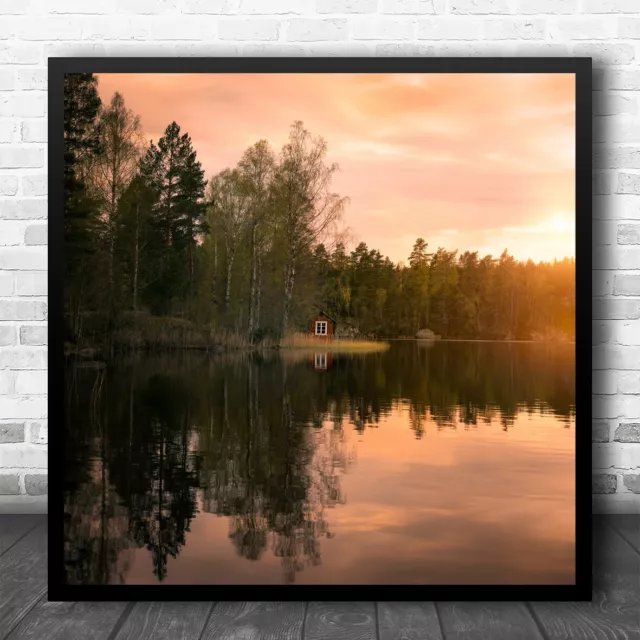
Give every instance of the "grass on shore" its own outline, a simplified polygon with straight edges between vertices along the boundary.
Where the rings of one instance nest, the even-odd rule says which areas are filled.
[[[318,350],[336,352],[382,351],[389,348],[389,343],[380,341],[363,340],[359,340],[343,338],[324,338],[302,333],[293,333],[285,336],[280,342],[280,348],[285,349],[308,349],[318,351]]]

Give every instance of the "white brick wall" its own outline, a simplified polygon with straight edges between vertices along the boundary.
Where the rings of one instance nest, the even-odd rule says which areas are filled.
[[[46,163],[46,68],[48,55],[233,55],[591,55],[599,71],[594,74],[594,203],[593,314],[594,330],[593,385],[594,509],[640,511],[640,426],[640,354],[640,104],[640,0],[183,0],[0,0],[0,503],[39,508],[30,494],[41,493],[47,464],[46,351],[47,290]]]

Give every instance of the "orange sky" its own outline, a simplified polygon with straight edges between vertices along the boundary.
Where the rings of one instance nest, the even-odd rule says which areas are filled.
[[[117,90],[122,93],[128,106],[140,115],[145,135],[156,142],[173,119],[191,136],[207,177],[236,164],[246,147],[265,137],[279,151],[294,120],[301,119],[312,133],[322,135],[328,142],[328,162],[338,162],[341,169],[332,186],[335,191],[351,198],[342,222],[353,242],[364,241],[395,261],[406,260],[417,237],[424,237],[431,248],[468,249],[498,255],[505,247],[519,259],[548,260],[574,254],[575,170],[575,76],[555,74],[435,74],[411,75],[333,74],[99,74],[99,91],[104,102]]]

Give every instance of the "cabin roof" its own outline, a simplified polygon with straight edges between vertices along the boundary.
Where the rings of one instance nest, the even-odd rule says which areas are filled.
[[[333,322],[334,324],[338,324],[337,320],[336,320],[328,314],[323,310],[319,310],[319,315],[323,315]]]

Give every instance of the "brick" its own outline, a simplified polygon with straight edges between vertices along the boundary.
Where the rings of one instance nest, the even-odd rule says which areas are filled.
[[[0,91],[10,91],[14,89],[15,83],[15,75],[12,69],[0,69]]]
[[[21,140],[24,142],[47,142],[47,123],[43,121],[32,121],[24,121],[21,126]]]
[[[634,444],[625,443],[611,442],[612,443],[592,444],[592,452],[594,464],[594,469],[636,469],[640,468],[640,448]]]
[[[9,246],[15,246],[22,245],[24,240],[24,227],[22,223],[14,221],[6,221],[0,220],[0,246],[6,247]]]
[[[82,25],[81,21],[65,17],[51,16],[40,18],[31,15],[28,20],[21,21],[18,31],[18,37],[22,40],[32,41],[79,40],[82,36]]]
[[[18,126],[16,121],[11,119],[6,118],[2,118],[0,121],[0,143],[6,143],[13,142],[16,136]],[[0,96],[0,103],[2,98]],[[0,110],[2,105],[0,104]]]
[[[616,192],[620,194],[631,194],[640,195],[640,174],[630,174],[621,172],[618,175],[617,187]]]
[[[27,68],[25,69],[18,69],[16,73],[17,83],[17,87],[22,90],[28,91],[33,90],[47,90],[48,82],[47,68]]]
[[[627,416],[636,416],[640,417],[640,396],[626,395],[611,395],[607,396],[594,396],[592,400],[592,415],[594,419],[601,418],[623,418]],[[622,364],[622,368],[632,368],[626,362]],[[636,360],[634,368],[638,366],[638,361]],[[633,349],[630,346],[626,349]]]
[[[635,50],[632,45],[624,43],[581,43],[575,45],[573,49],[574,55],[592,57],[594,64],[617,65],[629,64],[635,59]]]
[[[622,346],[610,345],[612,346],[601,346],[593,347],[592,352],[592,369],[610,369],[633,370],[638,368],[640,361],[640,348],[636,347]],[[616,416],[601,416],[604,417],[618,417]]]
[[[31,444],[8,444],[0,447],[0,468],[40,468],[45,469],[47,466],[47,451],[46,447],[37,447]]]
[[[269,3],[262,0],[240,0],[239,13],[252,14],[277,15],[284,14],[298,14],[313,13],[315,8],[313,0],[269,0]]]
[[[48,232],[48,225],[44,224],[40,224],[38,225],[31,225],[26,228],[24,239],[25,245],[47,245],[48,239],[47,240]]]
[[[44,60],[50,57],[104,57],[106,52],[106,47],[102,44],[86,42],[59,42],[45,45],[43,55]]]
[[[260,43],[245,44],[242,50],[242,55],[249,57],[259,57],[263,56],[280,57],[303,57],[307,55],[307,49],[301,46],[292,44]]]
[[[13,295],[14,291],[14,280],[15,280],[13,272],[0,271],[0,296],[9,296]]]
[[[607,79],[607,88],[614,90],[635,91],[640,90],[640,70],[614,70],[608,71],[606,75]]]
[[[618,392],[624,394],[637,394],[640,389],[640,371],[616,371],[615,373],[617,384]]]
[[[603,91],[594,93],[592,103],[594,115],[607,116],[625,114],[637,114],[638,110],[638,101],[635,95],[630,96],[612,93]]]
[[[609,334],[611,342],[622,345],[640,345],[640,321],[617,321],[607,321],[610,325],[610,332]]]
[[[15,395],[15,376],[13,371],[5,370],[0,372],[0,395],[7,395],[11,396]]]
[[[16,349],[5,348],[0,351],[0,368],[23,369],[46,369],[48,365],[47,351],[43,349],[14,348]]]
[[[613,328],[608,324],[604,322],[600,321],[601,322],[592,322],[592,344],[595,345],[610,342],[613,332]]]
[[[4,396],[0,396],[0,415],[6,419],[12,419],[31,418],[35,419],[47,417],[47,401],[46,396],[36,396],[23,398],[19,398]],[[4,448],[0,446],[0,451]],[[4,465],[0,464],[0,468]]]
[[[7,95],[0,95],[0,116],[8,117],[13,116],[24,118],[37,118],[45,116],[47,103],[46,98],[46,94],[39,92],[14,92]],[[36,140],[30,140],[31,143]]]
[[[433,14],[436,12],[433,0],[381,0],[380,11],[383,14],[412,14],[416,15],[429,14]]]
[[[16,331],[14,326],[10,325],[0,325],[0,346],[11,346],[16,344]]]
[[[0,65],[4,64],[29,65],[35,65],[41,63],[41,53],[38,47],[31,44],[23,44],[13,41],[9,44],[0,44]]]
[[[597,370],[592,372],[592,394],[616,394],[618,390],[616,380],[610,371]]]
[[[48,389],[47,380],[47,370],[42,371],[18,371],[15,375],[15,393],[19,395],[39,395],[46,394]]]
[[[640,38],[640,18],[625,17],[618,20],[618,34],[620,39],[636,39]],[[638,11],[640,11],[639,7]]]
[[[50,14],[103,14],[108,12],[108,7],[103,0],[56,0],[56,4],[46,8]],[[139,1],[134,4],[138,5]]]
[[[592,273],[592,296],[601,296],[610,295],[612,291],[613,274],[609,271],[598,271],[594,270]]]
[[[529,42],[516,43],[515,55],[520,56],[554,57],[560,57],[567,56],[570,48],[564,44],[557,44],[542,42],[531,41]]]
[[[277,40],[279,31],[279,21],[271,19],[244,19],[242,20],[221,20],[219,24],[219,37],[223,40]]]
[[[484,23],[484,38],[489,40],[516,39],[522,40],[541,39],[545,38],[545,21],[541,19],[503,18],[504,19],[486,20]]]
[[[44,445],[48,444],[48,427],[46,423],[35,422],[30,424],[30,440],[31,444]]]
[[[37,271],[29,272],[15,272],[15,279],[16,295],[21,296],[36,296],[47,295],[48,291],[48,282],[47,273],[43,271],[39,272]]]
[[[13,443],[23,443],[25,439],[24,423],[0,423],[0,444]]]
[[[47,303],[43,301],[21,300],[10,300],[4,300],[0,306],[0,321],[23,320],[47,320]]]
[[[47,474],[27,474],[25,477],[25,488],[28,495],[40,496],[41,495],[47,495],[48,491],[48,478]]]
[[[23,325],[25,326],[20,327],[20,343],[24,345],[39,346],[46,346],[48,343],[48,330],[46,326]]]
[[[18,190],[18,178],[15,176],[6,176],[0,175],[0,195],[11,196],[16,194]],[[0,199],[0,204],[2,201]]]
[[[364,57],[373,55],[373,47],[366,41],[351,42],[346,41],[344,42],[319,42],[306,44],[304,48],[308,56],[325,57],[339,56]]]
[[[617,242],[618,225],[614,222],[606,221],[599,219],[594,219],[592,223],[592,243],[594,247],[596,246],[615,245]]]
[[[633,493],[640,494],[640,474],[623,474],[623,484],[629,491]]]
[[[615,275],[613,295],[632,296],[640,296],[640,274],[637,275],[633,274],[625,274],[621,275]]]
[[[152,20],[151,25],[150,38],[154,40],[187,40],[204,41],[216,39],[217,29],[217,18],[213,18],[206,16],[189,16],[181,19],[174,16],[161,17],[163,18],[145,18],[145,20]],[[139,36],[139,39],[146,39],[146,36]],[[143,27],[148,28],[147,23]]]
[[[592,319],[640,319],[640,301],[636,300],[611,300],[592,300]]]
[[[640,423],[621,423],[615,431],[613,440],[616,442],[631,443],[640,443]]]
[[[47,270],[47,253],[46,248],[42,247],[36,248],[5,248],[0,254],[0,269],[13,270]]]
[[[47,195],[48,191],[47,175],[33,175],[31,176],[26,176],[22,178],[22,191],[25,196],[42,196]]]
[[[618,224],[617,239],[617,244],[640,244],[640,224]]]
[[[612,193],[612,175],[602,172],[593,172],[592,177],[592,195],[606,195]]]
[[[552,39],[557,40],[601,40],[614,38],[616,33],[616,23],[612,20],[603,19],[602,17],[563,17],[552,21],[549,25],[549,34]]]
[[[358,14],[373,13],[377,11],[378,0],[316,0],[316,10],[318,14],[329,13],[354,13]],[[264,0],[259,0],[262,5]]]
[[[609,428],[609,423],[600,421],[598,421],[593,423],[592,428],[592,442],[609,442],[610,429]]]
[[[447,39],[460,40],[479,40],[482,36],[483,24],[482,19],[461,20],[460,18],[450,17],[438,17],[419,21],[417,35],[418,39],[435,40]]]
[[[0,169],[9,168],[38,168],[43,166],[44,160],[44,150],[41,148],[32,148],[34,147],[22,148],[13,146],[10,148],[0,148]]]
[[[10,474],[0,473],[0,495],[19,495],[19,479],[17,474]]]
[[[509,14],[511,12],[508,0],[450,0],[450,12],[454,14]]]
[[[592,264],[594,269],[605,269],[634,270],[640,268],[640,249],[636,248],[626,248],[624,244],[615,247],[607,246],[594,246],[592,254]]]
[[[606,13],[638,13],[638,5],[636,0],[583,0],[583,4],[582,11],[585,13],[595,13],[599,14]]]
[[[617,486],[617,476],[610,474],[594,474],[592,477],[592,494],[612,494],[616,492]]]
[[[289,23],[286,33],[286,39],[289,41],[300,41],[304,42],[319,41],[333,41],[346,40],[349,32],[349,27],[347,19],[322,19],[318,20],[298,18],[292,18]]]
[[[578,0],[516,0],[515,9],[515,13],[520,14],[571,14],[576,12]]]
[[[414,26],[413,22],[403,20],[385,19],[375,19],[371,20],[352,22],[352,37],[356,40],[411,40],[414,36]]]
[[[180,6],[183,14],[204,14],[227,15],[235,14],[238,10],[239,0],[189,0]],[[164,10],[160,10],[148,11],[148,13],[158,13]],[[121,0],[128,4],[127,0]],[[135,6],[138,6],[138,1]]]
[[[239,47],[229,42],[223,43],[178,43],[174,46],[177,57],[195,57],[202,56],[231,57],[239,55]],[[302,55],[305,55],[303,50]]]

